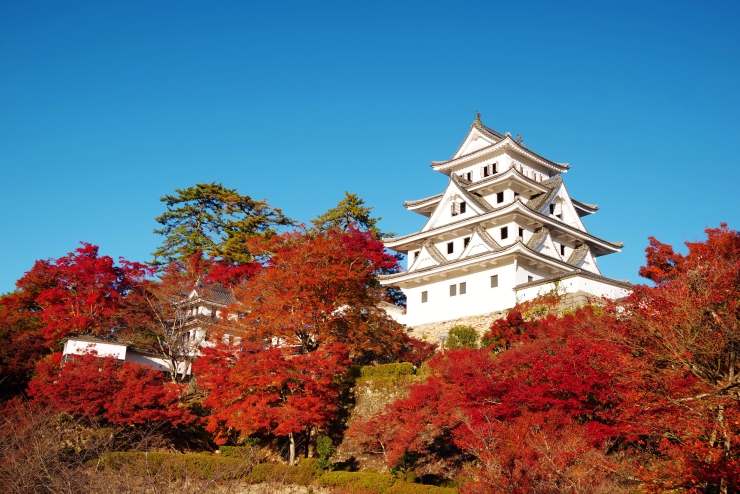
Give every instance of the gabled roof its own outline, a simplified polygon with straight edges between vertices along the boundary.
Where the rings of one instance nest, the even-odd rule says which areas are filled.
[[[488,232],[483,228],[479,225],[477,225],[474,230],[486,244],[494,250],[501,250],[502,248]]]
[[[534,250],[538,250],[538,249],[545,240],[549,234],[549,229],[543,226],[543,227],[538,228],[526,244],[530,248]]]
[[[195,284],[194,289],[189,296],[189,300],[198,299],[205,302],[209,302],[216,305],[227,306],[237,302],[231,291],[218,285],[207,284],[202,282],[199,277]]]
[[[573,250],[567,261],[570,264],[577,266],[583,261],[588,254],[590,250],[587,244],[583,244]]]
[[[467,190],[473,183],[455,174],[451,174],[451,179],[458,187],[462,195],[471,203],[475,205],[480,209],[486,212],[490,212],[494,209],[485,199],[476,193]]]
[[[423,248],[427,248],[426,249],[433,260],[440,264],[447,262],[445,258],[431,241],[431,240],[427,239],[423,244]]]
[[[480,113],[476,111],[476,116],[467,134],[453,155],[453,158],[458,155],[470,136],[474,129],[480,132],[480,134],[494,142],[501,140],[504,136],[496,131],[484,125],[480,118]]]
[[[538,194],[534,195],[527,201],[526,206],[538,212],[547,204],[551,202],[559,192],[559,187],[563,182],[562,177],[558,175],[547,180],[540,182],[540,184],[550,189],[548,192]]]
[[[558,163],[550,160],[526,148],[520,143],[513,140],[510,135],[506,135],[499,141],[479,149],[471,153],[444,161],[434,161],[429,165],[437,171],[442,171],[453,166],[484,155],[490,152],[507,146],[530,159],[539,163],[558,172],[565,172],[572,167],[566,163]]]

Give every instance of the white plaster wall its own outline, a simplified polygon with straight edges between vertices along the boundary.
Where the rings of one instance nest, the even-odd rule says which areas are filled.
[[[615,286],[611,284],[579,276],[572,276],[561,281],[559,288],[567,293],[573,293],[578,291],[582,291],[590,294],[596,297],[619,298],[627,296],[632,291],[627,289]],[[547,293],[556,288],[556,284],[553,282],[517,290],[516,296],[519,301],[528,301]]]
[[[95,351],[98,357],[114,357],[120,360],[125,360],[126,358],[127,347],[124,345],[113,344],[102,342],[91,342],[74,340],[70,339],[65,342],[63,351],[63,355],[81,355]]]
[[[515,284],[513,263],[478,272],[426,282],[402,290],[407,295],[407,314],[399,321],[409,326],[492,312],[506,309],[514,305],[515,299],[513,288]],[[498,275],[499,286],[495,288],[490,288],[490,279],[491,275]],[[466,283],[466,295],[459,295],[459,285],[462,281]],[[451,284],[456,284],[458,294],[452,298],[449,293]],[[428,300],[425,304],[421,302],[423,290],[428,292]]]
[[[137,352],[129,352],[126,360],[129,361],[153,368],[153,369],[165,372],[169,372],[169,367],[164,359],[158,357],[136,353]],[[179,366],[181,367],[178,372],[182,373],[183,366]],[[189,374],[189,368],[188,371]]]

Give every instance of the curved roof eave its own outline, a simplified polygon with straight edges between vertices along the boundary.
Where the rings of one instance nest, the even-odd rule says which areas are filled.
[[[437,171],[441,171],[456,165],[476,158],[484,155],[501,147],[511,147],[520,153],[543,165],[560,172],[565,172],[572,167],[564,163],[557,163],[546,158],[522,146],[507,135],[500,141],[463,156],[445,161],[433,162],[429,165]]]
[[[543,223],[548,225],[550,229],[564,230],[576,237],[583,237],[603,246],[608,249],[617,252],[625,245],[621,242],[613,242],[605,240],[551,218],[526,206],[521,201],[517,200],[499,208],[494,209],[488,213],[470,218],[467,218],[425,231],[412,233],[404,236],[387,238],[382,239],[388,249],[413,240],[421,240],[434,235],[440,231],[465,224],[474,225],[477,221],[492,219],[494,214],[499,213],[507,213],[506,208],[517,209],[526,215],[533,215]]]

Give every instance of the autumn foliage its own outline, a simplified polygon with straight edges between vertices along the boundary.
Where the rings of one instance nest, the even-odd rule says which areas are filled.
[[[179,406],[183,388],[173,383],[164,383],[162,372],[131,362],[119,362],[114,357],[101,358],[94,354],[79,355],[62,364],[62,354],[54,354],[37,363],[36,377],[29,384],[28,395],[37,403],[90,420],[99,420],[118,425],[141,425],[149,423],[166,423],[176,426],[194,422],[196,418],[186,409]]]
[[[457,349],[431,360],[432,375],[379,415],[355,423],[351,432],[368,450],[383,454],[389,466],[402,465],[416,467],[435,465],[439,472],[464,471],[470,480],[465,489],[471,492],[630,492],[639,486],[643,491],[733,492],[740,479],[738,376],[736,365],[740,287],[740,235],[724,226],[707,230],[707,241],[688,243],[688,255],[677,254],[671,247],[652,239],[647,250],[648,263],[640,272],[655,282],[655,286],[637,286],[624,303],[587,307],[559,317],[525,318],[516,309],[495,323],[484,339],[489,346],[481,350]]]
[[[312,351],[324,344],[342,343],[348,346],[351,359],[358,361],[375,359],[392,360],[401,349],[403,336],[400,326],[390,318],[380,304],[386,297],[376,278],[377,273],[398,267],[397,260],[385,251],[383,244],[369,232],[351,228],[346,231],[335,229],[313,233],[299,230],[268,238],[252,239],[250,250],[263,256],[266,260],[247,283],[234,289],[234,294],[241,304],[235,309],[243,315],[237,324],[242,330],[266,340],[276,338],[287,345],[301,346],[305,351]]]

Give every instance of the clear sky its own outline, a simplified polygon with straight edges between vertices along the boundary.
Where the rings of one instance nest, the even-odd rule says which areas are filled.
[[[740,128],[740,10],[738,2],[341,2],[22,2],[0,1],[0,292],[8,291],[36,259],[61,257],[84,241],[99,245],[103,254],[148,262],[159,241],[154,220],[164,209],[158,197],[200,182],[219,182],[279,207],[291,217],[305,222],[337,203],[346,190],[360,194],[382,219],[381,229],[403,234],[420,229],[425,218],[405,210],[401,202],[442,192],[447,178],[429,168],[430,161],[450,158],[464,137],[477,109],[485,124],[501,132],[521,133],[528,148],[555,161],[571,163],[572,168],[564,177],[571,196],[602,208],[585,222],[592,234],[627,244],[623,252],[598,259],[605,275],[636,281],[649,235],[677,245],[703,236],[703,228],[725,221],[739,229],[737,184],[740,180],[737,145]]]

